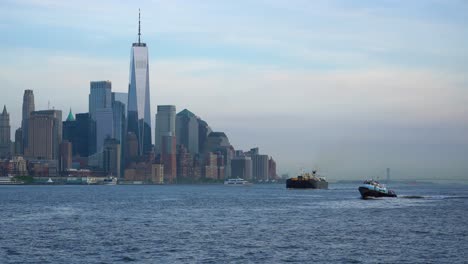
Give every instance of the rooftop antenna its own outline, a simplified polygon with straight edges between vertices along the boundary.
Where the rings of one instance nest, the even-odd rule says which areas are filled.
[[[50,101],[48,101],[48,110],[50,110]]]
[[[140,8],[139,10],[139,18],[138,33],[138,44],[140,45],[141,28],[140,17],[141,19],[140,12]]]

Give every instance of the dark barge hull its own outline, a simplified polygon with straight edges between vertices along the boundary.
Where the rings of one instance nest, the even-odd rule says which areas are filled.
[[[361,195],[362,198],[365,199],[369,197],[397,197],[397,196],[394,191],[390,190],[389,189],[388,193],[384,193],[373,190],[363,187],[359,187],[359,191]]]
[[[289,179],[286,182],[286,188],[299,189],[328,189],[328,182],[324,181],[304,180],[298,180],[294,181]]]

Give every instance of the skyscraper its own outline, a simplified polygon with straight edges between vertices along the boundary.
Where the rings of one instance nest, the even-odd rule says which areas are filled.
[[[31,113],[29,121],[29,127],[28,140],[29,144],[27,148],[25,148],[25,155],[29,158],[35,159],[58,160],[60,152],[60,144],[62,140],[62,112],[59,110],[44,110],[40,111],[35,111]]]
[[[269,180],[269,159],[268,155],[254,154],[255,155],[251,155],[252,163],[252,176],[253,180],[258,181],[264,181]]]
[[[138,42],[133,44],[131,49],[130,74],[127,109],[128,111],[128,124],[127,128],[128,132],[134,132],[138,140],[139,155],[143,155],[151,150],[151,131],[150,100],[149,74],[148,51],[146,44],[140,41],[141,33],[140,28],[140,13],[139,15]]]
[[[25,149],[28,147],[29,131],[29,120],[31,112],[35,111],[34,95],[32,90],[25,90],[24,92],[22,110],[22,146],[21,153],[24,153]]]
[[[9,114],[6,109],[6,106],[4,106],[3,111],[0,115],[0,158],[4,157],[8,157],[11,156],[11,131]]]
[[[21,127],[15,131],[15,135],[14,150],[16,156],[24,154],[23,153],[23,132]]]
[[[158,105],[157,108],[156,118],[155,123],[156,121],[155,136],[155,144],[156,154],[160,154],[162,150],[162,136],[168,135],[175,136],[176,130],[175,126],[176,114],[176,107],[173,105]]]
[[[121,176],[121,146],[119,141],[115,139],[107,138],[106,138],[104,143],[103,160],[103,167],[105,172],[118,178],[122,177]]]
[[[176,115],[176,129],[177,145],[184,145],[188,150],[191,154],[195,154],[199,153],[199,128],[198,119],[193,113],[186,109],[183,110]]]
[[[113,113],[112,108],[98,108],[95,115],[96,125],[96,152],[101,153],[103,150],[105,138],[114,138]]]
[[[112,85],[110,81],[92,81],[90,83],[89,106],[89,113],[92,119],[96,121],[96,113],[98,109],[105,108],[111,108],[112,97],[111,94]]]
[[[164,174],[165,182],[174,183],[176,179],[177,174],[176,153],[176,140],[175,136],[169,133],[162,136],[161,143],[161,162],[164,166]]]
[[[250,157],[242,156],[238,157],[236,157],[232,159],[231,163],[231,167],[232,173],[231,171],[231,176],[237,178],[237,177],[242,178],[247,180],[251,180],[252,178],[252,161]]]
[[[72,143],[64,139],[60,145],[60,158],[59,163],[60,171],[62,172],[66,171],[70,169],[72,164]]]
[[[114,138],[118,140],[123,143],[126,136],[126,128],[127,124],[126,119],[127,112],[126,111],[126,105],[128,101],[128,93],[120,93],[112,92],[112,104],[114,132]]]

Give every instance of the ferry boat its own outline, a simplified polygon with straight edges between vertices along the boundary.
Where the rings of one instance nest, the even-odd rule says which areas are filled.
[[[371,197],[397,197],[396,193],[392,190],[388,190],[385,185],[381,184],[378,182],[372,179],[364,181],[364,183],[358,189],[360,193],[362,198],[365,199]]]
[[[1,176],[0,179],[0,185],[15,185],[24,184],[24,182],[20,181],[14,181],[14,178],[11,176]]]
[[[241,178],[232,178],[224,181],[224,185],[233,186],[240,186],[251,185],[251,183]]]
[[[286,180],[286,188],[299,189],[328,189],[328,183],[325,178],[317,176],[315,169],[312,173],[313,174],[307,173],[303,173],[300,175],[294,178],[290,178]]]

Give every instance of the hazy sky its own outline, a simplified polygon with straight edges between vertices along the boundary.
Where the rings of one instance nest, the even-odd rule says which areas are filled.
[[[138,8],[142,9],[142,40],[149,45],[150,63],[151,109],[154,116],[158,104],[175,104],[178,111],[187,108],[207,121],[215,131],[224,131],[237,149],[247,149],[258,146],[261,152],[272,156],[277,160],[279,172],[297,173],[301,168],[319,167],[324,175],[332,179],[354,179],[383,176],[386,167],[392,168],[392,178],[449,179],[468,179],[468,2],[463,0],[381,1],[252,0],[228,1],[204,0],[138,1],[138,5],[125,1],[104,1],[2,0],[0,4],[0,105],[6,104],[11,115],[12,135],[20,123],[23,89],[34,89],[37,109],[46,109],[48,100],[56,109],[63,109],[65,118],[71,106],[74,113],[87,112],[88,104],[89,82],[93,80],[111,80],[114,91],[127,92],[130,48],[137,39]]]

